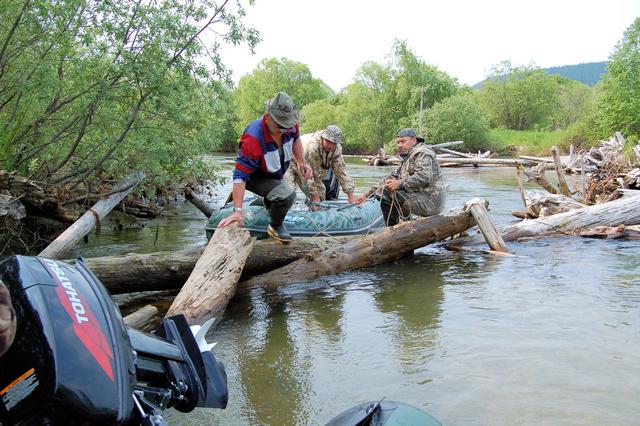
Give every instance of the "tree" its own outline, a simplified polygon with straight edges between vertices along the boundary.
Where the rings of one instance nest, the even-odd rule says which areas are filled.
[[[327,98],[333,95],[333,91],[323,82],[319,79],[314,78],[306,65],[286,58],[263,59],[251,73],[240,78],[234,98],[239,120],[237,130],[241,131],[247,124],[263,114],[265,110],[264,102],[273,97],[278,91],[283,91],[291,96],[299,111],[309,104],[318,100]]]
[[[347,87],[342,94],[341,105],[343,109],[342,119],[344,123],[345,135],[348,133],[358,146],[373,151],[394,138],[398,128],[408,126],[412,117],[420,111],[421,90],[423,93],[424,109],[458,92],[459,88],[456,80],[420,59],[407,47],[406,43],[396,40],[392,49],[390,61],[386,64],[379,64],[372,62],[365,63],[358,71],[353,83]]]
[[[247,42],[251,48],[259,41],[258,33],[242,25],[243,8],[231,9],[228,0],[218,3],[208,0],[163,0],[155,2],[112,2],[95,0],[37,1],[4,3],[0,20],[0,121],[3,131],[0,135],[0,166],[52,183],[75,185],[102,172],[119,173],[154,164],[149,177],[159,174],[159,179],[166,179],[196,163],[204,145],[191,143],[210,118],[203,113],[216,110],[195,106],[207,97],[224,96],[224,85],[212,85],[215,80],[224,81],[228,75],[215,45],[208,49],[200,41],[203,33],[214,28],[229,43]],[[211,70],[202,67],[201,57],[210,55]]]
[[[626,30],[622,39],[617,45],[609,60],[607,67],[607,74],[605,74],[601,83],[601,94],[598,104],[597,120],[600,130],[601,136],[605,137],[612,134],[616,131],[620,131],[630,140],[636,141],[640,140],[640,18],[636,18],[632,25]]]
[[[427,138],[430,143],[439,143],[458,140],[464,141],[464,147],[471,151],[488,147],[489,126],[487,118],[477,103],[473,95],[467,94],[462,94],[449,97],[436,104],[427,112]]]
[[[506,61],[493,68],[491,77],[485,81],[479,91],[480,104],[487,114],[493,127],[502,127],[515,130],[540,129],[549,128],[552,124],[552,117],[560,107],[557,86],[554,77],[544,73],[541,69],[533,67],[512,67],[510,62]]]

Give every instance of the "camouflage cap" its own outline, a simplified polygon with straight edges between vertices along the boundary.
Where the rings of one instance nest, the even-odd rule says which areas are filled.
[[[340,144],[343,142],[343,132],[341,128],[335,125],[329,125],[322,133],[321,137],[333,143]]]
[[[418,137],[416,133],[413,129],[409,128],[402,128],[397,132],[396,136],[397,138],[406,137],[416,138],[418,142],[424,142],[424,140],[422,137]]]
[[[282,127],[287,128],[293,127],[298,121],[298,115],[296,107],[291,98],[286,92],[279,92],[271,99],[265,101],[265,110],[276,123]]]

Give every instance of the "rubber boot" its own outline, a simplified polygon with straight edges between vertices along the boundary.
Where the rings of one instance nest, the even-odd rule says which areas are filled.
[[[386,226],[394,226],[398,224],[402,213],[401,206],[399,203],[400,199],[404,200],[404,198],[399,198],[397,192],[395,195],[386,189],[384,189],[380,200],[381,204],[380,206],[383,213],[384,222]]]

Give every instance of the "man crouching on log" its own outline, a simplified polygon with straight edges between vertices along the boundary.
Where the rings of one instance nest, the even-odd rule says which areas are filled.
[[[446,185],[445,186],[435,152],[424,143],[424,139],[417,136],[413,129],[405,128],[398,131],[396,139],[400,156],[402,160],[397,170],[387,176],[376,186],[372,188],[358,199],[358,204],[374,195],[381,203],[381,207],[387,226],[392,226],[398,224],[401,218],[406,219],[412,214],[423,216],[431,216],[441,213],[444,206]]]
[[[239,141],[239,152],[233,173],[233,187],[232,191],[234,208],[234,212],[219,223],[220,229],[235,222],[242,227],[244,223],[242,209],[245,189],[263,197],[263,202],[270,215],[268,230],[269,236],[282,243],[289,243],[293,239],[282,222],[295,200],[295,190],[282,179],[293,157],[297,160],[305,179],[312,179],[312,171],[305,162],[304,151],[300,137],[297,109],[289,95],[284,92],[280,92],[265,102],[266,111],[263,116],[250,123],[245,129]]]

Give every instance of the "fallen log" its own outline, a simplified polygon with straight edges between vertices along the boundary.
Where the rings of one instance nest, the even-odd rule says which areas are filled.
[[[515,241],[521,238],[542,236],[557,233],[568,233],[580,229],[602,226],[635,225],[640,224],[640,197],[630,197],[565,212],[542,218],[524,221],[507,227],[502,231],[502,236],[505,241]]]
[[[458,165],[463,164],[470,164],[501,166],[511,166],[516,167],[520,165],[527,166],[535,164],[531,160],[509,159],[481,158],[475,157],[477,158],[446,158],[438,159],[438,163],[454,164]]]
[[[506,244],[496,229],[494,224],[484,204],[483,200],[479,199],[474,199],[467,203],[467,204],[473,217],[485,239],[492,251],[506,253],[508,252]]]
[[[558,194],[552,194],[536,190],[531,190],[526,192],[526,198],[528,206],[526,210],[530,217],[539,218],[546,217],[565,212],[578,209],[585,207],[585,204],[582,203],[564,195]]]
[[[129,254],[122,256],[109,256],[84,259],[87,265],[101,281],[111,294],[117,294],[150,291],[178,289],[185,283],[195,266],[204,249],[205,245],[201,245],[175,252],[159,252],[147,254]],[[288,264],[307,255],[320,252],[327,249],[344,243],[356,237],[318,237],[316,238],[296,238],[291,244],[283,245],[270,239],[256,241],[243,269],[241,279],[247,279],[254,275],[266,272]]]
[[[143,173],[135,173],[124,180],[115,187],[112,194],[104,199],[99,201],[43,250],[39,254],[39,256],[58,259],[74,246],[79,241],[93,229],[93,227],[103,219],[133,188],[140,183],[143,177]]]
[[[147,305],[142,308],[124,317],[123,321],[125,325],[135,328],[140,328],[146,324],[158,313],[158,309],[152,305]]]
[[[616,227],[597,227],[578,231],[577,234],[582,237],[592,238],[613,239],[638,240],[640,239],[640,226],[629,226],[621,225]]]
[[[215,209],[198,193],[190,187],[186,187],[184,190],[185,199],[190,202],[208,218],[209,218]]]
[[[228,302],[233,296],[243,268],[252,250],[255,240],[246,229],[234,225],[216,230],[191,274],[167,312],[166,317],[181,314],[185,316],[189,324],[201,324],[210,318],[221,318]]]
[[[323,275],[336,274],[344,271],[366,267],[391,261],[400,258],[416,249],[462,232],[476,225],[467,205],[445,214],[427,217],[403,223],[326,250],[311,258],[300,259],[288,265],[245,281],[239,285],[244,288],[260,287],[273,288],[284,282],[299,282],[313,279]]]
[[[22,219],[27,215],[25,207],[18,198],[4,194],[0,194],[0,217],[4,216],[8,216],[15,221],[18,221]]]

